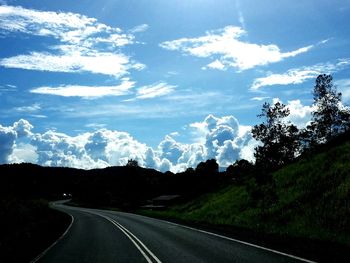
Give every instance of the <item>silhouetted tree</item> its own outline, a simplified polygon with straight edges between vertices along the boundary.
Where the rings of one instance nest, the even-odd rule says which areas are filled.
[[[138,161],[133,159],[129,159],[126,165],[126,166],[131,167],[138,167],[139,165],[138,166]]]
[[[350,119],[350,113],[348,108],[341,105],[341,98],[342,94],[337,92],[337,90],[333,83],[333,79],[331,75],[322,74],[317,77],[313,93],[315,110],[312,115],[312,123],[307,127],[310,143],[311,145],[328,142],[333,137],[349,129]]]
[[[217,174],[219,170],[219,166],[216,161],[215,159],[211,159],[204,162],[200,162],[197,166],[195,170],[196,173],[200,175],[213,175]]]
[[[273,170],[279,166],[289,162],[294,159],[295,155],[299,149],[300,143],[298,139],[298,131],[297,127],[289,122],[285,122],[285,117],[289,116],[290,111],[284,104],[277,102],[272,106],[268,103],[263,103],[262,112],[258,117],[265,119],[263,123],[253,127],[252,132],[253,137],[262,143],[261,145],[256,147],[254,155],[256,159],[256,163],[257,167],[262,168],[267,171]]]
[[[227,167],[226,171],[226,175],[231,177],[235,179],[235,181],[240,182],[245,178],[243,177],[247,177],[252,174],[254,169],[254,165],[248,161],[244,159],[240,159],[242,160],[237,161],[233,164]]]

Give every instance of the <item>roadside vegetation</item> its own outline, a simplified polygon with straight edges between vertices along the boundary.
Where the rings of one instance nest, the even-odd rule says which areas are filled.
[[[70,223],[70,217],[63,213],[53,210],[48,207],[48,201],[44,200],[26,200],[13,197],[3,197],[0,201],[0,216],[1,220],[0,229],[0,262],[19,262],[29,262],[39,255],[43,250],[51,245],[63,233]]]
[[[331,247],[340,244],[350,247],[350,161],[350,134],[338,141],[336,146],[324,146],[320,153],[314,155],[309,154],[304,156],[294,163],[272,173],[272,179],[274,183],[274,201],[271,205],[267,206],[263,199],[251,193],[256,190],[254,175],[247,175],[239,181],[217,192],[209,193],[190,201],[170,207],[163,211],[141,211],[142,214],[170,219],[178,219],[185,223],[198,223],[204,225],[226,226],[229,230],[230,226],[241,228],[243,230],[252,230],[260,233],[273,234],[284,238],[289,237],[327,241],[328,248],[332,251]],[[320,255],[324,255],[325,250]]]
[[[226,229],[238,228],[247,233],[251,231],[266,235],[253,238],[255,242],[261,237],[270,246],[275,240],[290,239],[283,246],[291,251],[316,258],[321,261],[328,262],[350,257],[349,249],[350,243],[350,116],[349,109],[341,104],[341,94],[337,92],[330,75],[321,75],[317,78],[313,93],[315,110],[310,123],[303,129],[299,129],[285,119],[289,114],[289,109],[279,101],[272,105],[265,103],[259,116],[263,119],[262,123],[254,126],[252,130],[253,137],[262,143],[255,148],[256,163],[252,164],[244,160],[238,161],[226,169],[226,175],[232,178],[233,184],[217,192],[209,193],[187,202],[173,206],[163,211],[139,211],[143,214],[182,221],[186,223],[197,223],[207,225],[226,227]],[[294,238],[303,240],[303,244],[295,245]],[[305,242],[315,246],[314,253],[310,247],[305,247]]]

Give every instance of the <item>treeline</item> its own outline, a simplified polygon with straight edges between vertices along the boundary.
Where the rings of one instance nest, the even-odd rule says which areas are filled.
[[[123,209],[133,209],[145,204],[147,200],[161,195],[176,194],[180,195],[185,199],[189,199],[211,191],[214,191],[228,183],[229,179],[218,172],[218,166],[215,160],[209,160],[202,163],[195,169],[189,168],[185,172],[174,174],[170,172],[162,173],[153,169],[148,169],[140,167],[133,161],[126,166],[118,167],[110,167],[103,169],[84,170],[80,169],[56,167],[44,167],[32,164],[8,164],[0,166],[0,197],[12,198],[24,198],[33,199],[44,198],[50,200],[55,200],[65,198],[64,193],[67,196],[72,195],[73,201],[82,204],[86,204],[92,206],[110,206],[119,207]]]
[[[277,102],[272,105],[269,103],[263,103],[261,114],[257,116],[262,118],[263,122],[252,127],[252,136],[261,144],[255,148],[254,156],[256,161],[254,165],[244,160],[239,161],[227,168],[227,173],[234,177],[239,182],[244,181],[251,200],[251,204],[259,207],[264,210],[272,206],[277,203],[276,184],[272,175],[274,171],[301,158],[308,158],[308,156],[312,156],[323,148],[334,146],[350,139],[350,112],[349,108],[344,106],[341,101],[342,94],[337,92],[332,76],[324,74],[317,77],[313,92],[314,99],[312,116],[311,120],[305,128],[299,129],[287,119],[290,113],[288,107],[281,102]],[[315,186],[309,185],[310,189]]]
[[[317,77],[315,86],[313,92],[314,102],[311,122],[304,129],[299,129],[289,121],[285,121],[291,112],[282,102],[277,102],[273,105],[266,103],[263,105],[261,114],[257,116],[263,119],[263,123],[254,126],[252,130],[252,136],[262,144],[255,149],[256,166],[261,170],[267,172],[274,170],[290,162],[303,153],[314,150],[318,146],[326,143],[341,134],[349,130],[350,126],[350,112],[349,108],[342,105],[341,100],[341,93],[338,93],[333,83],[332,76],[323,74]]]

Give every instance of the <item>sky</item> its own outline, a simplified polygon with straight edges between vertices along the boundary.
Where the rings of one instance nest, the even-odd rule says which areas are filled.
[[[337,88],[343,95],[343,104],[350,105],[350,1],[338,0],[297,1],[277,0],[256,1],[252,0],[166,0],[101,0],[67,1],[36,0],[28,1],[0,0],[0,163],[30,162],[48,166],[62,166],[88,169],[127,164],[128,159],[136,159],[141,166],[177,172],[214,157],[223,168],[242,158],[254,162],[254,148],[257,144],[250,134],[251,127],[262,121],[257,117],[263,103],[280,101],[287,105],[291,113],[288,119],[299,127],[306,127],[313,110],[312,88],[318,74],[332,74]]]

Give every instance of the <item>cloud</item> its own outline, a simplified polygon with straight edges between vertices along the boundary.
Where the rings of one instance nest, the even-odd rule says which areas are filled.
[[[321,74],[330,74],[341,70],[350,65],[350,61],[349,57],[344,59],[340,59],[336,61],[338,62],[333,63],[327,62],[329,63],[321,63],[311,66],[305,66],[305,67],[289,69],[286,73],[280,74],[271,74],[265,77],[255,79],[250,89],[253,91],[255,91],[265,86],[279,85],[300,84],[310,79],[314,79],[316,77]]]
[[[216,158],[221,167],[225,167],[241,157],[253,161],[253,150],[256,143],[252,138],[250,132],[250,127],[239,125],[238,121],[232,116],[216,117],[210,114],[202,121],[189,126],[185,132],[190,132],[191,136],[196,137],[194,143],[181,143],[175,140],[171,135],[167,135],[155,148],[150,147],[134,138],[127,132],[109,130],[95,125],[91,126],[97,130],[90,132],[86,132],[73,136],[58,132],[54,130],[49,130],[43,133],[32,133],[33,126],[27,121],[22,119],[7,128],[0,125],[0,163],[28,161],[47,166],[56,166],[73,167],[86,169],[99,168],[117,165],[125,165],[130,158],[137,160],[139,165],[159,170],[164,172],[170,170],[174,172],[182,171],[189,167],[196,167],[199,162],[212,158]]]
[[[269,99],[271,97],[266,96],[262,97],[258,96],[259,97],[254,97],[249,100],[257,101],[261,101]]]
[[[238,15],[238,20],[242,28],[244,29],[246,28],[245,23],[245,19],[243,15],[243,13],[240,6],[240,1],[238,0],[234,1],[236,2],[236,7]]]
[[[173,51],[177,50],[183,53],[197,57],[208,58],[214,59],[215,60],[207,65],[208,67],[222,70],[231,67],[241,70],[245,70],[253,68],[257,66],[266,65],[272,63],[278,62],[286,58],[293,57],[310,50],[314,46],[311,45],[299,48],[299,49],[287,52],[282,52],[278,46],[274,44],[270,44],[266,45],[262,44],[256,44],[243,41],[241,39],[247,32],[240,27],[232,26],[228,26],[219,30],[207,31],[205,36],[201,36],[196,38],[183,38],[170,41],[166,41],[160,44],[161,47]]]
[[[15,68],[53,72],[65,72],[69,73],[80,72],[89,72],[97,74],[105,74],[119,77],[127,74],[129,69],[142,69],[142,66],[136,63],[131,63],[128,57],[123,54],[115,54],[103,52],[94,52],[87,55],[79,53],[74,54],[64,53],[60,55],[55,55],[45,52],[40,53],[38,52],[32,52],[28,55],[20,55],[0,60],[0,65],[9,68]]]
[[[146,99],[158,97],[163,96],[169,94],[173,92],[176,86],[170,85],[164,82],[160,82],[160,83],[142,87],[137,90],[136,99]]]
[[[0,30],[4,33],[18,33],[48,38],[56,40],[56,44],[47,47],[51,51],[30,51],[29,54],[22,54],[6,58],[0,59],[0,65],[4,67],[43,71],[62,72],[88,72],[96,74],[102,74],[120,77],[128,73],[130,69],[141,70],[146,66],[138,62],[133,61],[130,57],[121,52],[122,47],[134,43],[134,35],[123,33],[121,29],[100,23],[94,18],[90,18],[83,15],[71,13],[42,11],[12,6],[0,6]]]
[[[226,70],[226,69],[225,65],[221,62],[219,61],[221,60],[216,59],[216,60],[208,64],[207,67],[203,67],[203,69],[209,68],[211,69]]]
[[[285,105],[289,108],[290,112],[290,115],[286,119],[290,121],[300,129],[304,128],[310,123],[312,115],[312,113],[315,109],[314,106],[306,106],[302,104],[300,100],[291,100]]]
[[[124,79],[120,85],[116,86],[90,86],[70,85],[54,87],[40,87],[30,90],[31,93],[44,94],[60,96],[67,97],[80,97],[88,99],[94,99],[106,96],[120,96],[124,95],[129,94],[129,90],[134,87],[134,82],[128,79]]]
[[[27,120],[21,119],[19,121],[15,122],[12,126],[6,127],[0,125],[0,163],[6,163],[13,159],[8,157],[10,157],[10,156],[16,148],[16,140],[25,137],[30,136],[32,135],[31,130],[33,127]]]
[[[14,145],[15,145],[16,133],[12,128],[13,127],[4,127],[0,125],[0,163],[7,163],[8,161],[8,156],[12,154]]]
[[[0,85],[0,94],[1,94],[5,92],[13,92],[17,91],[17,86],[8,84],[4,84],[6,85]]]
[[[342,94],[342,98],[343,102],[348,103],[350,102],[350,79],[342,79],[335,81],[335,84],[337,88]]]
[[[31,163],[37,163],[38,158],[38,154],[36,152],[37,148],[31,145],[32,144],[24,143],[20,143],[17,145],[16,143],[13,147],[13,151],[12,154],[8,156],[8,162],[11,163],[24,163],[22,162]]]
[[[148,30],[149,26],[148,24],[142,24],[140,25],[139,25],[135,27],[130,30],[131,33],[136,33],[143,32],[147,30]]]
[[[41,108],[40,104],[36,103],[33,104],[28,106],[24,106],[16,107],[13,109],[18,112],[35,112],[40,110]]]

